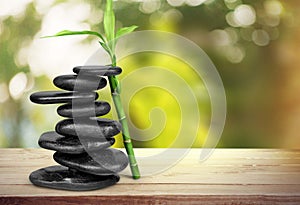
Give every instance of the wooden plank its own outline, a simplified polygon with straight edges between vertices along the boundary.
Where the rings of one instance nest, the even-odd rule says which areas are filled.
[[[248,196],[225,196],[223,195],[210,197],[212,196],[199,195],[201,196],[190,196],[180,195],[175,197],[168,195],[162,195],[153,197],[143,196],[130,196],[127,195],[123,196],[81,196],[67,197],[63,196],[49,197],[12,197],[0,198],[1,205],[21,204],[24,205],[45,205],[49,204],[54,205],[76,205],[80,204],[89,205],[110,205],[114,204],[123,205],[139,205],[143,204],[156,205],[173,205],[175,204],[186,205],[251,205],[255,204],[260,205],[299,205],[300,201],[298,197],[272,196],[263,196],[259,195],[250,197]]]
[[[242,170],[236,171],[239,167],[232,167],[232,169],[228,168],[224,169],[218,167],[218,169],[210,168],[204,168],[199,171],[195,173],[191,173],[184,169],[180,170],[175,167],[162,173],[158,175],[144,177],[138,180],[133,181],[130,177],[121,175],[122,179],[121,179],[120,183],[128,183],[132,184],[147,183],[153,184],[166,183],[172,182],[177,184],[182,183],[196,184],[202,182],[200,183],[213,184],[271,184],[299,184],[300,177],[299,173],[293,172],[281,172],[279,171],[275,173],[271,171],[267,172],[252,170],[246,172],[240,171]],[[0,184],[30,184],[28,177],[30,173],[39,167],[26,168],[20,169],[16,167],[14,171],[11,169],[5,169],[5,171],[0,171]],[[38,166],[41,168],[42,166]],[[0,194],[1,196],[1,189]]]
[[[173,183],[163,184],[143,184],[145,183],[131,185],[122,182],[117,185],[99,190],[82,192],[66,191],[36,187],[30,184],[22,185],[0,185],[2,196],[39,196],[109,196],[129,195],[146,196],[171,195],[173,196],[182,195],[188,195],[192,196],[203,195],[246,195],[250,196],[252,195],[275,196],[300,196],[299,189],[300,189],[300,185],[251,185],[229,184],[226,185],[222,184],[215,185],[205,184],[177,184]]]
[[[0,149],[0,204],[38,204],[58,204],[65,200],[66,204],[84,203],[89,204],[106,203],[111,204],[115,203],[122,204],[173,204],[177,203],[186,204],[251,204],[255,203],[260,204],[300,204],[300,151],[296,150],[262,149],[217,149],[207,161],[199,162],[200,149],[193,149],[178,163],[166,171],[150,176],[145,176],[138,180],[134,180],[127,176],[122,176],[120,181],[117,185],[101,190],[82,192],[65,191],[35,187],[28,180],[29,173],[39,168],[56,164],[52,158],[53,152],[41,149]],[[136,149],[136,155],[141,156],[148,156],[164,151],[164,149]],[[144,165],[145,168],[159,165],[164,162],[157,160]]]
[[[198,163],[199,152],[196,150],[191,151],[180,163],[158,175],[148,176],[138,180],[133,180],[128,177],[122,177],[121,183],[167,183],[171,181],[174,183],[193,183],[222,184],[228,184],[232,183],[239,184],[275,184],[298,184],[300,180],[299,152],[283,151],[278,154],[274,149],[274,154],[267,150],[253,150],[246,152],[243,150],[226,150],[222,149],[216,151],[208,160],[203,163]],[[53,152],[41,149],[33,150],[9,150],[10,159],[0,156],[0,175],[6,175],[0,178],[0,184],[7,184],[8,181],[13,184],[30,184],[28,177],[31,172],[39,168],[56,164],[52,158]],[[153,162],[146,165],[151,167],[164,162]],[[137,149],[136,152],[147,152],[150,150],[143,150]],[[17,158],[18,163],[10,158]],[[14,167],[16,168],[13,172],[9,171]],[[234,158],[237,154],[240,157]]]

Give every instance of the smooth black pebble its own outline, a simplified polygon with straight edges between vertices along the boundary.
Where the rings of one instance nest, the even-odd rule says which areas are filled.
[[[48,104],[65,103],[72,102],[72,101],[80,103],[88,102],[93,101],[98,98],[98,94],[94,92],[73,92],[55,91],[45,91],[41,92],[37,92],[30,95],[30,100],[35,103],[42,104]]]
[[[120,123],[116,121],[102,118],[91,119],[85,118],[79,118],[74,121],[73,119],[66,119],[61,121],[57,123],[55,128],[56,132],[62,135],[64,135],[79,136],[83,138],[85,137],[106,138],[112,137],[116,135],[121,131],[122,127]]]
[[[105,149],[109,147],[114,144],[115,140],[114,138],[108,138],[110,139],[102,138],[99,139],[95,138],[91,138],[79,139],[78,137],[70,136],[63,136],[53,131],[49,132],[43,133],[39,139],[38,143],[39,143],[40,147],[47,149],[54,150],[63,153],[75,154],[79,154],[83,153],[87,151],[90,152],[101,149]]]
[[[54,85],[59,88],[66,90],[73,91],[73,90],[80,91],[88,91],[97,90],[103,88],[107,85],[107,83],[106,79],[101,77],[96,76],[92,76],[80,75],[82,76],[74,75],[63,75],[56,77],[53,81]]]
[[[55,189],[59,189],[76,191],[82,191],[99,189],[107,187],[115,184],[119,181],[120,177],[117,175],[111,175],[101,176],[91,175],[86,173],[82,173],[75,170],[70,170],[69,168],[62,166],[51,166],[49,167],[43,168],[35,171],[30,174],[29,178],[32,183],[38,186],[51,188]]]
[[[109,149],[100,150],[96,152],[86,153],[81,154],[77,155],[70,154],[66,154],[58,152],[54,153],[53,157],[56,162],[62,165],[87,173],[98,175],[109,175],[120,172],[127,167],[128,163],[128,159],[126,155],[121,151],[116,149],[108,148]]]
[[[90,65],[92,66],[78,66],[73,68],[73,72],[77,74],[84,74],[93,75],[106,76],[119,75],[122,71],[123,70],[119,67],[115,66],[116,67],[110,66],[96,66]]]
[[[95,101],[97,102],[86,104],[88,103],[83,104],[79,103],[80,104],[74,103],[73,104],[71,103],[62,105],[58,107],[57,112],[60,116],[65,117],[71,118],[80,117],[90,117],[101,116],[106,114],[110,111],[111,107],[110,107],[109,103],[101,101]]]

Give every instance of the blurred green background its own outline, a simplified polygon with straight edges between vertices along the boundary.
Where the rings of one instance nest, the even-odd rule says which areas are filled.
[[[139,25],[138,30],[159,30],[173,32],[188,38],[200,46],[210,57],[216,66],[223,81],[227,97],[227,119],[223,134],[217,147],[277,147],[300,148],[300,141],[298,128],[300,123],[300,56],[300,1],[296,0],[146,0],[128,1],[120,0],[115,2],[115,8],[117,27]],[[61,119],[56,113],[56,105],[41,106],[30,103],[28,97],[33,91],[57,89],[52,84],[52,79],[57,75],[71,73],[72,67],[83,64],[99,47],[96,39],[84,36],[49,39],[40,39],[41,36],[53,34],[61,30],[83,30],[87,29],[102,31],[104,1],[98,0],[17,0],[7,1],[0,1],[0,147],[38,147],[37,142],[41,133],[54,129],[55,123]],[[167,120],[164,128],[155,139],[148,141],[134,141],[135,147],[168,147],[176,135],[180,122],[180,107],[173,95],[163,90],[152,88],[140,90],[130,101],[128,114],[136,127],[144,129],[150,126],[149,113],[153,107],[161,107],[165,112]],[[187,81],[197,97],[202,122],[193,147],[201,147],[205,139],[210,118],[210,102],[204,85],[184,63],[168,56],[159,56],[149,54],[129,57],[119,62],[125,72],[120,76],[121,80],[128,71],[151,65],[160,66],[171,69]],[[110,100],[108,88],[99,95],[104,99]],[[116,117],[113,109],[107,117]],[[116,146],[122,146],[120,135]],[[187,135],[192,127],[184,127]],[[152,76],[147,75],[147,79],[150,83]],[[138,82],[132,82],[132,86],[138,86]],[[131,135],[140,135],[134,131]]]

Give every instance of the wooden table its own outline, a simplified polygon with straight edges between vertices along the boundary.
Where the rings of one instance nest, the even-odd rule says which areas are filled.
[[[199,163],[199,155],[200,149],[192,149],[184,159],[174,166],[166,171],[156,175],[144,177],[138,180],[134,180],[129,177],[123,176],[117,185],[100,190],[83,192],[75,192],[50,189],[33,186],[28,179],[30,172],[39,168],[55,164],[52,158],[53,151],[38,149],[0,149],[0,205],[11,204],[66,204],[70,205],[75,204],[170,204],[203,204],[207,205],[214,204],[291,204],[300,205],[300,150],[258,149],[216,149],[210,158],[203,163]],[[136,153],[149,153],[160,150],[155,149],[136,149]],[[159,162],[153,162],[153,166]]]

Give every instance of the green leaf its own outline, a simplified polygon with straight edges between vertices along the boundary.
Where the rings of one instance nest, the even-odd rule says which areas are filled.
[[[132,32],[137,28],[139,27],[135,25],[132,26],[128,27],[126,27],[122,28],[117,31],[115,39],[116,37],[116,39],[124,35],[128,34]]]
[[[76,35],[94,35],[98,37],[104,42],[105,42],[105,39],[104,38],[100,33],[93,31],[86,30],[82,31],[76,31],[65,30],[61,31],[51,36],[45,36],[41,38],[57,37],[59,36]]]
[[[104,50],[108,52],[109,54],[109,56],[111,52],[108,46],[104,43],[100,41],[99,42],[101,46],[102,46]]]
[[[106,36],[108,41],[110,41],[114,39],[115,27],[115,16],[113,10],[113,5],[112,0],[107,0],[106,3],[106,9],[104,13],[104,21],[103,19],[104,27],[105,34]]]

